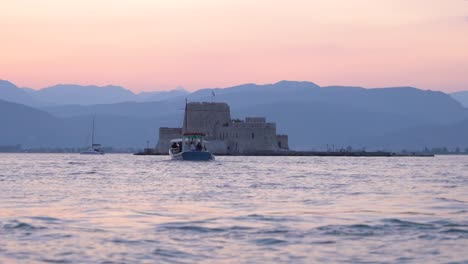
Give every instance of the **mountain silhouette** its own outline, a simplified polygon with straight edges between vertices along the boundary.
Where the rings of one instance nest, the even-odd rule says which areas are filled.
[[[0,142],[12,144],[22,144],[26,146],[84,146],[92,116],[96,116],[97,124],[97,140],[107,146],[130,147],[142,147],[149,138],[154,144],[159,126],[181,127],[186,97],[190,101],[212,101],[229,103],[233,118],[243,118],[247,116],[265,116],[269,122],[276,122],[278,132],[288,134],[291,147],[299,150],[325,149],[327,144],[339,147],[394,149],[430,147],[440,147],[446,144],[468,147],[468,135],[464,125],[468,119],[468,110],[450,95],[444,93],[408,87],[380,88],[367,89],[359,87],[333,86],[321,87],[311,82],[282,81],[277,83],[264,85],[246,84],[222,89],[218,88],[203,89],[188,94],[184,91],[162,100],[144,102],[130,101],[104,104],[64,105],[43,106],[37,109],[3,101],[3,113],[8,113],[10,119],[1,121],[10,127],[7,133],[0,129]],[[93,87],[89,90],[95,90],[115,92],[121,97],[99,98],[99,102],[117,100],[121,100],[128,95],[133,98],[138,95],[126,92],[124,88],[99,88]],[[8,84],[9,90],[14,89],[22,90],[12,84]],[[91,101],[84,95],[79,100]],[[75,87],[75,92],[79,93],[79,87]],[[40,123],[34,120],[45,120]],[[86,89],[83,93],[89,95]],[[41,97],[45,101],[48,97]],[[19,131],[16,136],[14,131]]]
[[[17,87],[17,86],[10,82],[5,80],[0,80],[0,100],[4,100],[17,103],[29,105],[37,105],[37,103],[35,99],[26,91]]]
[[[450,95],[456,100],[461,103],[464,107],[468,108],[468,91],[462,91],[458,92],[452,93]]]

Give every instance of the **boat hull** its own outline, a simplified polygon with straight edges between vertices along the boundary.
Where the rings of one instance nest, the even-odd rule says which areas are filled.
[[[215,159],[214,155],[207,151],[187,151],[180,153],[174,154],[170,152],[172,159],[177,160],[196,161],[206,161],[213,160]]]
[[[84,151],[79,153],[82,155],[104,155],[104,153],[102,152],[88,151]]]

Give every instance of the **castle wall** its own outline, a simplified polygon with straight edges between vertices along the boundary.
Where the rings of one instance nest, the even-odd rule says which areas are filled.
[[[266,123],[266,118],[264,117],[246,117],[245,120],[246,123]]]
[[[211,139],[215,138],[216,130],[217,127],[222,126],[231,122],[230,110],[229,105],[225,103],[196,102],[192,102],[187,104],[186,116],[184,117],[183,132],[193,132],[204,133],[207,137],[207,139]]]
[[[233,122],[226,126],[220,127],[217,132],[218,132],[217,137],[220,139],[225,141],[227,145],[227,152],[229,153],[242,154],[263,151],[274,151],[278,150],[276,132],[276,126],[274,123],[258,122],[252,122],[252,119],[247,118],[250,122]]]
[[[231,121],[229,106],[225,103],[193,102],[186,105],[187,109],[184,121],[183,128],[173,128],[161,127],[159,131],[159,140],[155,150],[160,153],[167,153],[170,146],[170,139],[180,138],[182,133],[189,132],[205,133],[207,142],[207,147],[211,152],[219,154],[245,154],[263,152],[272,152],[282,150],[289,150],[288,135],[276,135],[276,123],[267,123],[265,117],[246,117],[245,121]]]
[[[180,138],[182,133],[182,128],[175,128],[161,127],[159,130],[159,138],[158,142],[156,146],[156,152],[161,153],[168,153],[168,151],[170,147],[170,140],[178,138]]]
[[[227,142],[223,140],[215,139],[211,139],[213,140],[209,140],[206,144],[207,149],[211,152],[215,154],[228,154],[227,146]]]

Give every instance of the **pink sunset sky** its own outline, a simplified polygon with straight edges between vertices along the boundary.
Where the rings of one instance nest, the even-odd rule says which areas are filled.
[[[164,90],[182,86],[189,90],[211,87],[223,87],[246,83],[272,83],[281,80],[308,80],[324,86],[334,84],[373,87],[410,85],[425,89],[447,91],[468,90],[468,0],[287,0],[98,0],[7,0],[0,3],[0,79],[9,80],[22,87],[40,88],[60,83],[89,84],[103,85],[110,84],[121,85],[134,91]]]

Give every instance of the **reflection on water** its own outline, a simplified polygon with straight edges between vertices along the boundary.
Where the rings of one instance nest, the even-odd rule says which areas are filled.
[[[362,158],[318,157],[219,157],[213,162],[186,162],[170,161],[168,157],[120,155],[84,156],[69,154],[0,154],[0,263],[29,263],[33,262],[70,263],[137,263],[174,262],[178,263],[207,262],[217,263],[248,262],[288,262],[299,263],[322,262],[394,262],[435,263],[468,260],[468,156],[447,156],[431,158]]]

